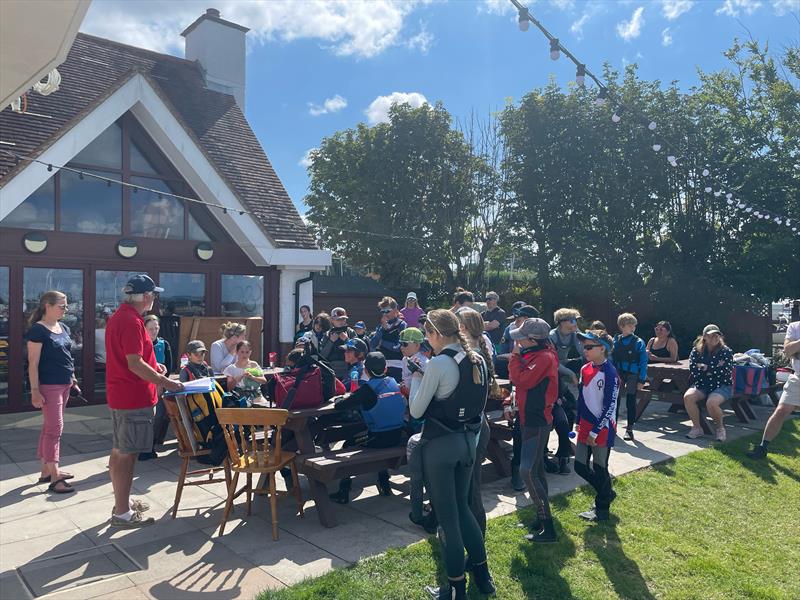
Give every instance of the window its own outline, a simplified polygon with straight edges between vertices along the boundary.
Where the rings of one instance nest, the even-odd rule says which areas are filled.
[[[0,407],[8,406],[9,397],[8,393],[9,381],[9,372],[8,368],[9,354],[9,267],[4,267],[0,266]]]
[[[117,185],[108,186],[106,182],[90,177],[79,178],[78,174],[62,170],[60,174],[60,231],[101,234],[120,234],[122,230],[121,223],[122,207],[121,186]],[[113,174],[99,172],[96,174],[113,177]]]
[[[52,176],[0,222],[0,226],[33,229],[53,230],[55,226],[55,185],[54,180]]]
[[[121,128],[116,122],[109,127],[77,155],[73,158],[71,162],[88,165],[118,169],[122,169],[122,133]]]
[[[135,143],[131,140],[129,148],[130,152],[130,167],[131,171],[148,174],[157,175],[158,173]]]
[[[24,268],[23,275],[24,328],[27,332],[28,326],[27,322],[34,309],[38,306],[40,297],[45,291],[56,290],[66,294],[69,308],[62,321],[70,330],[72,345],[71,350],[75,366],[75,375],[80,382],[82,378],[83,316],[83,270],[77,269]],[[23,379],[28,384],[26,355]],[[26,400],[29,401],[29,391],[26,389]]]
[[[228,317],[262,317],[264,300],[264,276],[230,275],[223,274],[221,282],[222,306],[222,315]]]
[[[131,235],[164,239],[184,239],[184,210],[183,203],[177,199],[166,196],[159,197],[159,193],[140,190],[136,193],[131,193]],[[172,192],[163,180],[135,177],[131,177],[131,183],[144,186],[158,191]]]
[[[205,315],[205,275],[192,273],[159,273],[159,284],[165,291],[160,294],[159,303],[162,315],[201,316]]]

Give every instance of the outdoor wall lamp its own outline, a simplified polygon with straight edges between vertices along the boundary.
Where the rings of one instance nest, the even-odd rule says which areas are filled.
[[[36,254],[44,252],[47,248],[48,242],[46,235],[40,232],[28,232],[23,237],[23,245],[26,250],[32,253]]]
[[[212,245],[208,242],[199,242],[195,248],[195,253],[198,259],[205,261],[209,260],[213,257],[214,251]]]
[[[116,249],[118,254],[122,257],[128,259],[135,257],[138,252],[138,245],[135,241],[128,239],[121,239],[117,244]]]

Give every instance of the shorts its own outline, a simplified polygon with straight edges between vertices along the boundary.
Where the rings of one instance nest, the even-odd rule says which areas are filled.
[[[585,419],[581,418],[578,425],[577,442],[579,443],[586,444],[592,430],[593,426],[591,422]],[[600,430],[595,440],[596,445],[603,447],[609,446],[609,436],[611,431],[616,432],[616,423],[612,421],[607,428],[606,426]]]
[[[732,386],[728,385],[717,388],[710,392],[697,388],[689,388],[694,389],[704,394],[706,398],[712,394],[716,394],[722,396],[726,401],[731,399],[733,395],[733,391]]]
[[[634,395],[637,393],[639,380],[638,379],[638,374],[634,373],[620,371],[619,375],[621,382],[621,386],[620,393],[623,393],[627,395],[633,394]]]
[[[778,405],[783,404],[800,407],[800,375],[796,374],[792,374],[784,384],[782,393]]]
[[[154,432],[153,427],[154,411],[153,407],[134,409],[110,409],[113,429],[112,438],[112,447],[122,453],[127,454],[135,454],[152,451]]]

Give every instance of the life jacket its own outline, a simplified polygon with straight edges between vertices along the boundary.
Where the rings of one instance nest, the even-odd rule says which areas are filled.
[[[219,382],[214,380],[214,388],[210,392],[189,394],[185,395],[187,405],[192,421],[192,427],[195,438],[203,449],[210,450],[210,454],[198,457],[197,461],[205,464],[218,465],[222,463],[228,452],[223,432],[216,415],[216,409],[222,407],[225,393]],[[189,381],[195,379],[196,375],[191,368],[184,368],[188,374]]]
[[[375,406],[369,410],[360,410],[369,432],[380,432],[398,429],[405,426],[405,419],[406,405],[398,384],[393,378],[387,376],[378,378],[371,378],[364,383],[372,388],[377,398]]]
[[[477,433],[480,428],[482,414],[485,408],[489,389],[489,378],[486,366],[481,360],[477,366],[469,360],[465,352],[446,348],[440,354],[448,356],[455,361],[459,369],[459,383],[451,395],[445,398],[433,397],[424,415],[425,423],[422,435],[424,439],[430,439],[454,432],[463,432],[469,430]],[[474,383],[473,372],[475,366],[479,367],[480,375],[480,383]]]
[[[156,361],[160,364],[166,364],[165,347],[165,340],[159,337],[153,343],[154,350]],[[171,365],[165,365],[169,368],[167,369],[171,368]]]
[[[638,372],[638,368],[640,353],[638,349],[638,338],[635,336],[631,336],[631,340],[626,344],[622,344],[622,335],[617,335],[614,339],[614,348],[612,354],[612,360],[614,364],[618,369],[622,369],[622,365],[626,365],[624,370]]]
[[[274,376],[274,397],[277,406],[288,410],[294,410],[319,407],[326,398],[323,393],[323,384],[320,368],[315,365],[307,365],[284,373],[279,373]]]

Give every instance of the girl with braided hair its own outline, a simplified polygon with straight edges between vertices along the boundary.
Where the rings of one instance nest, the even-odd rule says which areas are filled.
[[[469,492],[476,452],[489,386],[489,377],[486,361],[472,349],[461,330],[458,318],[448,310],[435,310],[428,313],[424,327],[429,343],[436,355],[427,363],[424,376],[409,406],[411,417],[424,419],[422,457],[424,479],[434,509],[443,532],[442,544],[448,581],[437,589],[429,586],[425,590],[436,600],[466,600],[466,587],[464,553],[465,548],[472,562],[472,580],[483,594],[494,594],[496,590],[488,568],[483,536],[479,525],[469,506]]]

